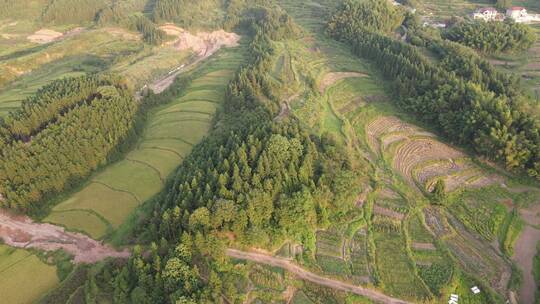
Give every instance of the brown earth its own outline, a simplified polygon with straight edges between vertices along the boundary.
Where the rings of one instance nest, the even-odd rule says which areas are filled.
[[[34,43],[43,44],[53,42],[57,40],[63,36],[63,33],[58,32],[53,30],[47,29],[44,28],[39,30],[33,34],[27,37],[28,40]]]
[[[180,50],[192,49],[198,56],[207,57],[214,53],[222,47],[230,47],[237,46],[241,37],[234,33],[225,32],[224,30],[220,30],[212,32],[201,32],[194,34],[192,34],[185,30],[172,24],[167,24],[160,27],[161,30],[165,31],[168,35],[177,37],[176,39],[168,44]]]
[[[126,250],[118,251],[81,233],[67,232],[64,228],[50,224],[40,223],[35,223],[29,218],[25,216],[18,216],[10,214],[5,211],[0,211],[0,238],[4,241],[6,245],[19,248],[33,248],[48,251],[53,251],[61,249],[74,256],[74,263],[93,263],[109,257],[125,258],[129,256],[130,252]]]
[[[534,258],[537,253],[537,249],[536,245],[540,242],[540,230],[533,226],[540,224],[540,218],[537,216],[540,211],[540,203],[530,208],[520,210],[520,214],[526,223],[525,228],[524,228],[514,246],[514,253],[511,259],[520,266],[523,272],[523,282],[519,291],[519,303],[528,304],[534,304],[535,302],[536,282],[533,274]]]

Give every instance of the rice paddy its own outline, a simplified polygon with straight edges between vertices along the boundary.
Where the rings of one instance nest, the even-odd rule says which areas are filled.
[[[28,304],[33,303],[43,296],[43,294],[49,291],[59,284],[59,280],[56,271],[56,267],[44,263],[34,254],[28,251],[12,248],[4,245],[0,245],[0,293],[2,303],[7,303]],[[21,289],[24,285],[28,288]]]

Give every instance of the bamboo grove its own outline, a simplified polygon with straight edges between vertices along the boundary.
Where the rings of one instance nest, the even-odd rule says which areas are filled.
[[[535,34],[529,26],[511,21],[500,22],[498,21],[487,22],[477,21],[463,21],[455,24],[448,30],[444,32],[444,38],[458,42],[477,50],[487,53],[501,53],[526,50],[531,47],[535,40]]]
[[[55,81],[39,90],[36,95],[26,100],[20,109],[10,114],[0,125],[0,204],[5,207],[12,208],[22,211],[35,211],[43,201],[53,195],[71,187],[123,149],[125,143],[136,138],[135,123],[138,106],[131,93],[119,78],[101,76],[85,76]]]
[[[358,7],[360,11],[389,16],[398,16],[386,1],[366,0],[364,1],[346,1],[328,23],[328,31],[334,38],[350,43],[355,54],[370,60],[394,83],[399,104],[405,109],[417,115],[421,120],[434,126],[451,141],[471,148],[480,154],[502,163],[510,170],[527,172],[530,176],[540,178],[540,122],[536,115],[527,110],[528,99],[521,92],[515,81],[498,73],[491,73],[492,69],[487,62],[480,60],[475,56],[468,56],[457,59],[446,59],[441,62],[431,61],[421,52],[420,48],[393,38],[383,33],[388,29],[378,27],[377,24],[363,23],[358,15],[352,14],[350,7]],[[441,53],[457,51],[444,42],[434,42]],[[371,8],[382,6],[386,6],[385,10]],[[462,60],[458,63],[452,60]]]

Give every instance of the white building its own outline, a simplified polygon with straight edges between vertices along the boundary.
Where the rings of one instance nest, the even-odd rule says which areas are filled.
[[[517,21],[520,20],[526,19],[528,16],[527,10],[523,7],[515,6],[513,7],[511,7],[506,10],[506,16],[513,19]]]
[[[495,8],[491,7],[484,7],[486,8],[481,8],[477,10],[473,13],[473,19],[480,19],[486,21],[488,21],[495,20],[499,14],[497,10]]]
[[[540,14],[529,14],[525,8],[524,7],[514,6],[516,7],[511,7],[507,9],[506,14],[507,18],[512,18],[515,22],[519,23],[523,23],[538,22],[540,21]]]

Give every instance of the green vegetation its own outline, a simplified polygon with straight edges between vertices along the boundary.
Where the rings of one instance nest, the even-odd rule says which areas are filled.
[[[59,282],[56,271],[56,267],[44,263],[34,254],[25,250],[15,249],[4,245],[0,245],[0,293],[2,296],[2,301],[6,303],[32,303],[39,299],[42,295],[55,287]],[[24,292],[20,289],[24,287]]]
[[[521,103],[511,102],[508,96],[497,96],[494,91],[482,90],[479,84],[457,76],[431,62],[415,47],[373,31],[379,29],[358,25],[353,18],[349,22],[343,21],[343,27],[356,24],[356,28],[345,31],[336,26],[330,20],[329,31],[334,37],[352,45],[355,53],[376,63],[384,75],[393,81],[401,106],[420,117],[422,121],[438,127],[439,131],[452,140],[463,145],[469,145],[477,152],[504,163],[508,169],[526,171],[530,176],[538,177],[540,169],[540,155],[536,147],[540,146],[540,139],[537,135],[540,125],[540,121],[528,112]],[[341,16],[344,12],[343,8],[335,16]],[[511,112],[513,117],[508,116]]]
[[[94,21],[96,15],[99,10],[105,7],[108,1],[106,0],[50,0],[42,14],[42,20],[47,23],[66,24],[77,24]]]
[[[425,300],[431,298],[430,293],[420,279],[415,273],[415,271],[410,260],[405,252],[406,249],[403,243],[402,238],[399,232],[386,233],[376,232],[374,235],[374,239],[376,254],[377,273],[384,289],[390,294],[408,299]]]
[[[526,25],[512,22],[501,22],[495,21],[491,22],[475,21],[473,22],[460,22],[453,25],[448,31],[444,32],[444,38],[461,43],[474,49],[487,53],[510,52],[527,50],[535,41],[536,37],[530,27]]]
[[[242,57],[242,49],[223,50],[193,72],[191,76],[186,76],[178,80],[170,90],[177,91],[182,96],[170,97],[170,103],[166,99],[148,114],[145,120],[145,127],[136,148],[125,155],[122,160],[111,165],[92,177],[82,189],[53,208],[51,213],[45,220],[71,229],[85,232],[96,238],[100,238],[118,228],[135,208],[155,195],[161,190],[165,182],[192,149],[209,131],[214,114],[221,104],[225,93],[227,79],[231,78]],[[206,84],[203,90],[197,87],[198,82]],[[150,96],[145,102],[150,103],[154,102]],[[89,217],[89,221],[80,221],[84,217]],[[219,61],[219,67],[215,66]]]
[[[0,165],[0,192],[2,196],[0,200],[3,206],[23,211],[37,211],[41,203],[51,195],[71,187],[109,159],[122,152],[135,136],[135,124],[137,112],[137,105],[133,100],[132,94],[119,79],[100,77],[82,77],[57,81],[38,91],[37,95],[24,101],[21,109],[10,113],[0,127],[0,144],[3,155]]]

